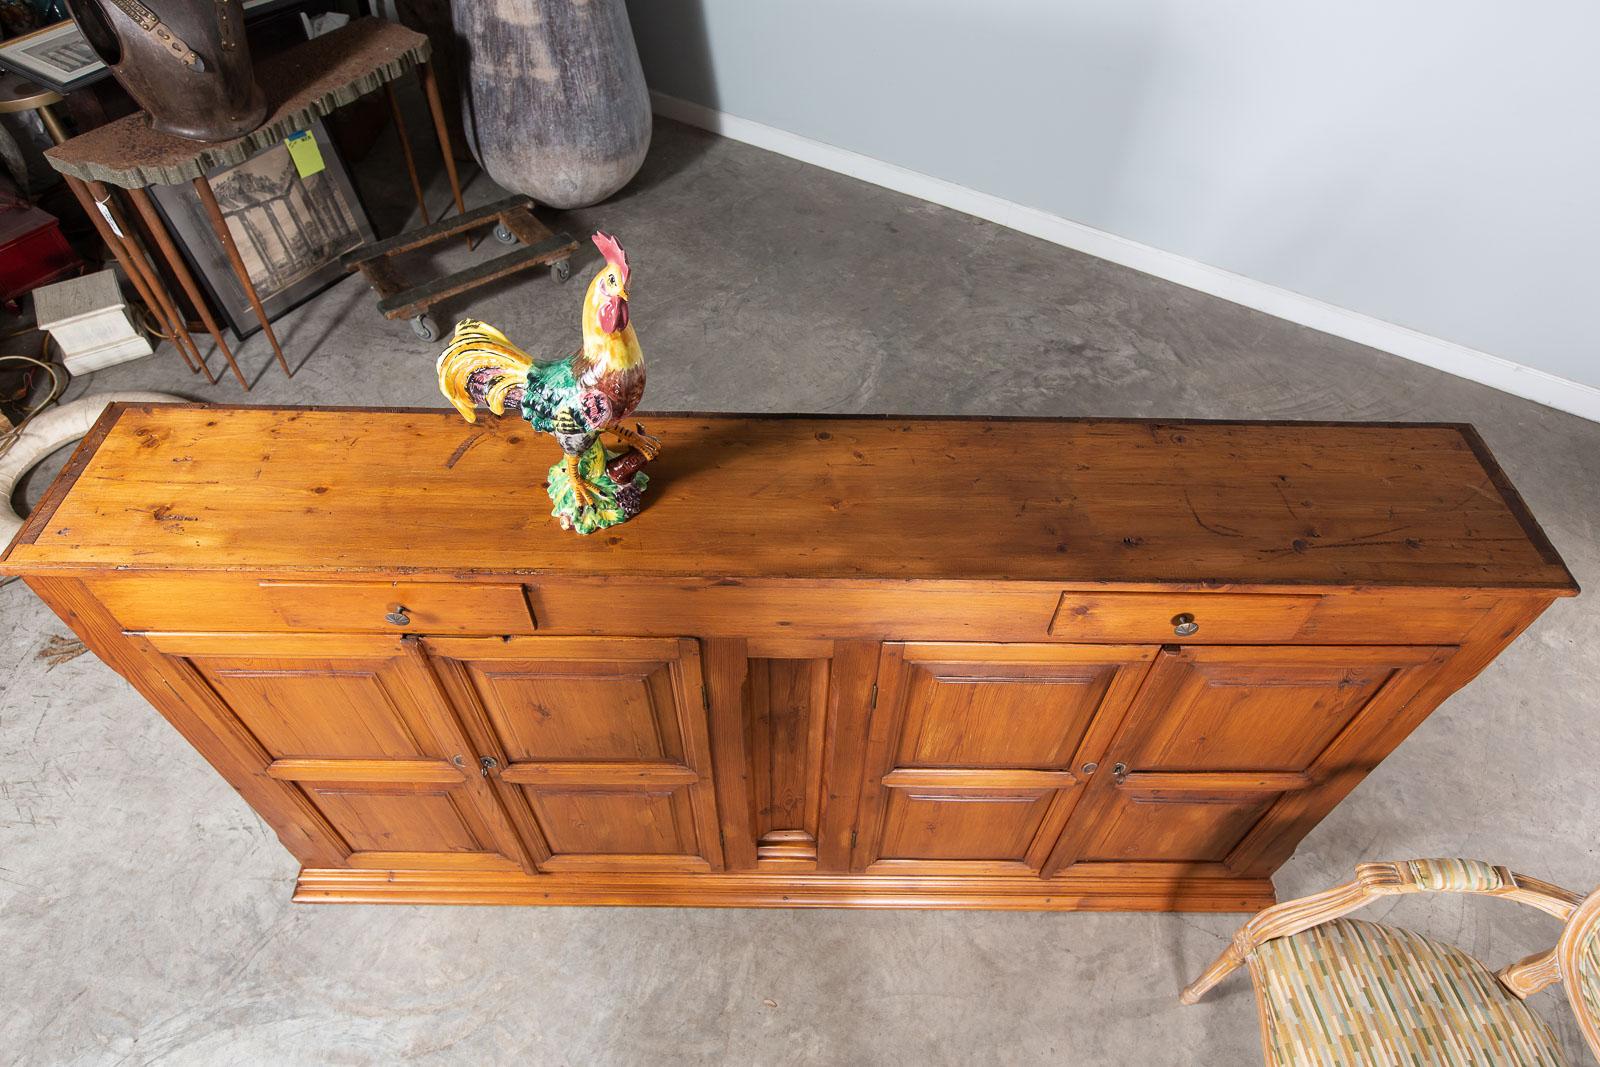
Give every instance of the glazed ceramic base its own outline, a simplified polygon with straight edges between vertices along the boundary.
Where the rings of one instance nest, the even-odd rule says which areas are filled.
[[[620,452],[609,452],[597,440],[579,459],[579,474],[597,494],[595,502],[587,507],[579,505],[564,457],[550,468],[546,490],[553,505],[552,515],[559,520],[563,528],[586,534],[621,524],[636,515],[641,508],[643,494],[648,484],[648,476],[633,463],[626,462],[636,453],[631,449]]]

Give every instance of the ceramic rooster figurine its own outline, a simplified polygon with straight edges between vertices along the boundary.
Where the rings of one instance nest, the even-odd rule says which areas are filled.
[[[485,404],[498,416],[512,404],[536,430],[554,435],[565,457],[550,469],[547,490],[561,525],[585,534],[624,522],[639,511],[648,479],[641,469],[660,452],[659,441],[624,422],[640,403],[646,382],[643,355],[628,312],[629,265],[622,247],[610,236],[597,232],[592,239],[606,261],[587,289],[582,315],[582,348],[562,361],[538,362],[508,340],[499,330],[475,320],[461,320],[437,364],[440,389],[468,422],[476,421],[476,405]],[[609,433],[624,447],[609,452],[599,437]]]

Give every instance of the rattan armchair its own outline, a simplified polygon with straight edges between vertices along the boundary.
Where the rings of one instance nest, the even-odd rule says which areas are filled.
[[[1370,1064],[1561,1065],[1568,1063],[1547,1023],[1522,1000],[1559,980],[1592,1052],[1600,1058],[1600,889],[1586,898],[1560,887],[1473,859],[1428,859],[1359,864],[1353,881],[1322,893],[1270,907],[1244,923],[1225,952],[1180,995],[1183,1003],[1192,1004],[1241,964],[1247,964],[1256,993],[1264,1056],[1269,1067]],[[1378,897],[1421,892],[1460,892],[1502,897],[1543,910],[1566,924],[1557,945],[1493,972],[1461,950],[1396,927],[1343,918]]]

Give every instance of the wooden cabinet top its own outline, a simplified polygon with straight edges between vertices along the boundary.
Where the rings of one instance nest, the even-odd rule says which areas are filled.
[[[585,538],[557,528],[542,486],[556,446],[515,418],[466,424],[453,411],[115,405],[106,412],[0,562],[5,573],[177,570],[300,573],[627,575],[705,578],[888,579],[1263,586],[1419,586],[1577,591],[1572,577],[1476,433],[1465,425],[862,417],[659,415],[645,417],[666,448],[651,468],[645,511],[629,524]]]

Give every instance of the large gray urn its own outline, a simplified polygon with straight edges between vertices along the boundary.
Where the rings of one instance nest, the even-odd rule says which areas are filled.
[[[558,209],[596,204],[624,186],[639,171],[649,146],[652,124],[649,96],[623,0],[452,0],[453,20],[463,48],[463,116],[469,144],[480,165],[501,186]]]

